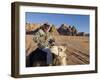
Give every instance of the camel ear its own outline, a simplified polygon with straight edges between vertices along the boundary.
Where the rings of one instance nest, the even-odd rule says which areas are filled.
[[[67,46],[64,46],[64,51],[68,50],[67,49]]]

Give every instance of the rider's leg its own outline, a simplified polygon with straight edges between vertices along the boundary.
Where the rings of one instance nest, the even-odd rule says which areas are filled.
[[[52,54],[49,48],[46,48],[42,49],[42,50],[47,53],[47,65],[52,65],[52,63],[53,59]]]

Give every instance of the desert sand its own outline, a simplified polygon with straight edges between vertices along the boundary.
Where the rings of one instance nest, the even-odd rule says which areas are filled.
[[[56,36],[58,35],[54,36],[55,38],[55,40],[57,44],[66,46],[67,50],[66,48],[67,62],[67,64],[70,65],[76,65],[85,64],[89,64],[89,53],[90,55],[89,50],[89,37],[83,36],[61,36],[63,35],[58,36],[60,35]],[[25,38],[26,42],[25,40],[26,44],[26,57],[33,51],[37,48],[37,47],[36,43],[32,40],[32,35],[26,35],[26,40]],[[27,63],[27,60],[26,61]]]

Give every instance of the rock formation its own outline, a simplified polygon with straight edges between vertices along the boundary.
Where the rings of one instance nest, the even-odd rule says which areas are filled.
[[[51,30],[49,31],[53,34],[51,35],[59,35],[72,36],[89,36],[89,33],[81,32],[78,31],[75,26],[73,26],[66,24],[60,24],[62,25],[58,28],[55,28],[57,27],[53,24],[48,24],[51,26]],[[33,32],[40,28],[42,25],[43,27],[45,23],[41,24],[30,23],[26,23],[26,33],[29,34],[33,34]]]
[[[52,25],[51,27],[51,31],[52,35],[59,35],[59,33],[56,28],[55,25]]]
[[[68,30],[68,25],[64,24],[62,24],[58,29],[59,34],[64,35],[69,35],[70,33],[69,28]]]
[[[72,36],[76,36],[77,34],[77,28],[76,30],[75,26],[65,25],[67,24],[62,24],[61,27],[58,28],[58,32],[62,35]]]
[[[26,28],[26,32],[33,31],[40,27],[41,24],[30,23],[26,23],[26,27],[24,28]]]

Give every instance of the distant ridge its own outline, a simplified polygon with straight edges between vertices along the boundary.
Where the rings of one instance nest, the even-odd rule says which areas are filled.
[[[81,32],[77,30],[75,26],[73,26],[66,24],[60,24],[62,25],[58,28],[55,28],[57,27],[53,24],[50,24],[50,25],[52,29],[52,34],[55,35],[59,35],[72,36],[89,36],[89,33]],[[32,34],[33,32],[39,28],[41,27],[39,26],[43,26],[45,23],[40,24],[38,23],[26,23],[26,33]]]

